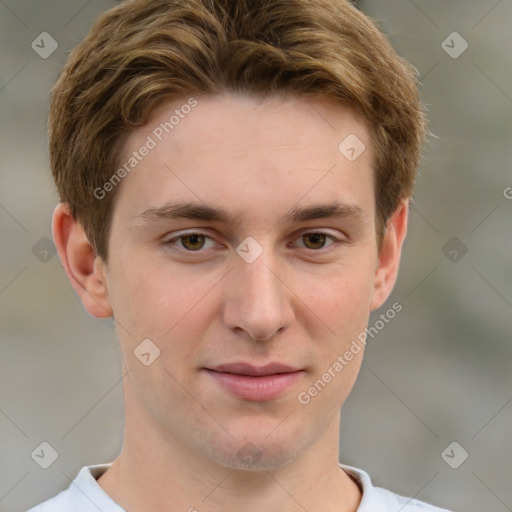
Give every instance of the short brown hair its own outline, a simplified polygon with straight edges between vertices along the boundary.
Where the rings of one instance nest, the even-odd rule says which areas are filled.
[[[52,92],[49,122],[49,140],[51,167],[61,201],[68,203],[72,215],[82,226],[97,254],[106,261],[111,218],[118,187],[99,201],[93,191],[107,182],[119,165],[119,156],[128,133],[146,122],[153,109],[163,100],[192,95],[218,95],[231,92],[267,97],[283,94],[327,97],[352,106],[367,119],[373,146],[378,237],[382,236],[386,222],[402,200],[411,196],[426,126],[424,112],[419,98],[415,68],[399,57],[373,23],[347,0],[135,0],[124,2],[99,17],[86,37],[72,52]]]

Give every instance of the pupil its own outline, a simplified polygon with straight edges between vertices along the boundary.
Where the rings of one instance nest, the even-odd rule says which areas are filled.
[[[325,240],[325,235],[324,235],[320,233],[317,233],[313,234],[307,235],[307,239],[313,243],[314,245],[320,243],[320,245],[323,245],[323,243]]]
[[[195,235],[188,235],[184,237],[187,242],[188,243],[184,244],[185,246],[190,245],[194,246],[190,248],[194,249],[199,249],[202,245],[201,240],[198,240],[204,237],[201,235],[193,234]],[[199,244],[199,247],[196,246]]]

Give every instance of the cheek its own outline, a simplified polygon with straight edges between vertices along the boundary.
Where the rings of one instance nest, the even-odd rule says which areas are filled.
[[[178,267],[173,268],[169,265],[152,265],[150,261],[132,258],[129,264],[124,266],[118,265],[112,276],[112,281],[116,285],[109,291],[115,312],[135,329],[149,329],[156,335],[161,336],[171,328],[182,317],[191,309],[208,285],[206,280],[192,279]]]
[[[354,264],[342,264],[329,276],[325,276],[317,282],[321,285],[308,288],[304,286],[303,292],[308,301],[304,301],[313,313],[308,313],[313,321],[305,323],[309,339],[313,341],[313,346],[310,360],[312,373],[306,387],[302,391],[306,392],[305,399],[312,399],[311,409],[320,415],[327,403],[337,407],[342,405],[351,389],[358,375],[364,351],[364,344],[358,338],[365,329],[368,323],[373,281],[371,271],[373,263],[369,258],[365,259],[361,256]],[[307,386],[312,386],[310,395]]]
[[[322,280],[322,287],[309,292],[307,304],[326,328],[321,330],[327,335],[319,335],[320,331],[311,330],[308,334],[314,345],[311,362],[311,374],[297,397],[300,407],[304,406],[312,417],[324,418],[325,422],[332,417],[325,418],[326,410],[332,411],[332,416],[342,406],[350,392],[358,376],[364,352],[364,343],[358,338],[367,326],[372,292],[372,280],[365,265],[359,264],[349,267],[345,266],[342,271],[336,273],[329,279]],[[317,328],[320,322],[315,322]]]
[[[165,353],[166,365],[178,366],[178,361],[195,361],[199,342],[212,327],[218,324],[226,298],[221,289],[227,282],[222,283],[221,278],[224,272],[206,271],[204,266],[151,263],[151,258],[132,254],[131,257],[118,258],[112,265],[112,287],[109,292],[118,328],[119,337],[126,352],[132,352],[142,340],[149,338]],[[372,261],[367,250],[362,247],[336,264],[323,266],[299,265],[286,275],[290,286],[299,299],[295,305],[296,311],[295,325],[291,329],[306,330],[308,339],[315,340],[322,339],[320,346],[315,343],[319,358],[324,362],[366,327],[368,319],[373,280]]]
[[[354,328],[364,328],[368,319],[373,287],[373,262],[363,256],[359,259],[354,257],[355,262],[344,262],[324,275],[316,277],[316,281],[305,280],[300,292],[301,296],[305,298],[304,302],[328,325],[338,338],[346,339],[346,335],[351,333]]]
[[[167,367],[170,360],[176,368],[183,360],[193,361],[198,340],[211,323],[217,307],[211,302],[215,294],[211,292],[219,278],[197,273],[184,272],[177,266],[151,266],[132,260],[129,267],[122,269],[118,267],[113,279],[116,285],[111,291],[111,301],[118,327],[119,338],[126,353],[132,352],[141,341],[148,338],[154,342],[161,351],[162,360]]]

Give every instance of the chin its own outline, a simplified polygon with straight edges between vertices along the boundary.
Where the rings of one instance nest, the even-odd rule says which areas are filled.
[[[228,444],[225,438],[209,445],[207,455],[214,461],[231,469],[248,471],[252,472],[274,470],[281,468],[293,462],[311,443],[306,437],[296,438],[284,432],[279,435],[274,433],[269,437],[268,432],[250,435],[246,432],[243,436],[233,437]]]
[[[262,449],[257,445],[251,442],[248,442],[234,453],[230,452],[214,453],[209,455],[218,463],[233,470],[240,470],[250,472],[256,472],[274,470],[279,469],[291,463],[298,455],[295,450],[284,450],[282,447],[279,451],[273,450],[267,450],[264,446]]]

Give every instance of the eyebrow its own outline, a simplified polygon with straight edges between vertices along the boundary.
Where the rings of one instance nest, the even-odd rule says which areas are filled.
[[[167,203],[160,207],[156,207],[148,208],[135,218],[147,222],[181,219],[187,219],[200,220],[210,222],[219,222],[231,226],[239,225],[241,219],[239,214],[235,214],[223,208],[209,206],[205,204],[184,202],[178,202],[176,203]],[[341,218],[352,217],[362,219],[366,217],[361,207],[357,205],[342,203],[336,201],[328,204],[319,204],[301,208],[296,206],[290,209],[283,217],[280,222],[284,220],[291,222],[301,222],[318,219],[331,218]]]

